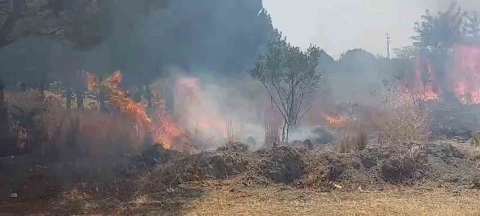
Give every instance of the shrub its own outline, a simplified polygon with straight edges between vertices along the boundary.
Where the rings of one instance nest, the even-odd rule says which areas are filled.
[[[431,122],[431,113],[427,108],[425,103],[420,104],[404,93],[400,92],[393,92],[381,105],[371,110],[369,117],[369,120],[376,134],[377,141],[379,144],[390,145],[400,145],[409,142],[416,142],[425,143],[429,139],[431,132],[430,128]]]

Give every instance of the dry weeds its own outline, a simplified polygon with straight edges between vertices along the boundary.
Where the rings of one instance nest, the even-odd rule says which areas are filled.
[[[397,97],[392,97],[387,99],[383,105],[372,110],[369,116],[369,121],[376,133],[377,143],[385,145],[400,145],[406,142],[417,142],[424,143],[429,140],[431,132],[431,113],[425,108],[417,105],[413,102],[407,99],[403,99],[399,96]]]
[[[338,133],[336,140],[336,144],[337,148],[340,153],[349,153],[361,151],[365,149],[367,145],[368,140],[367,139],[367,131],[364,123],[362,123],[351,117],[347,119],[346,118],[343,129]]]
[[[208,195],[204,198],[196,200],[190,205],[183,209],[182,214],[187,215],[357,215],[410,215],[414,216],[425,215],[475,215],[480,214],[478,195],[480,195],[478,191],[471,191],[455,194],[440,189],[434,190],[426,190],[411,188],[398,188],[382,191],[370,191],[360,190],[353,192],[343,192],[339,191],[328,193],[324,193],[313,190],[305,190],[279,186],[262,188],[232,188],[227,186],[219,189],[209,191]]]

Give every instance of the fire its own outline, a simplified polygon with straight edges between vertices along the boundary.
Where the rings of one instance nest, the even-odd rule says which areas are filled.
[[[480,46],[456,45],[454,49],[453,70],[451,78],[453,86],[452,87],[454,93],[457,97],[460,102],[464,104],[480,104]]]
[[[194,134],[200,131],[202,132],[201,136],[206,137],[227,139],[228,136],[229,122],[219,114],[211,99],[204,92],[200,86],[198,78],[186,77],[178,80],[176,84],[175,97],[176,99],[175,110],[179,115],[180,121],[185,127],[189,128],[192,134]]]
[[[166,113],[167,112],[162,112],[156,116],[156,121],[155,121],[152,133],[155,139],[156,143],[161,143],[164,149],[171,149],[173,148],[175,143],[177,143],[183,136],[184,138],[184,134],[182,130],[174,120],[169,117]]]
[[[417,101],[423,101],[440,100],[442,95],[441,94],[441,90],[435,86],[436,84],[436,75],[432,65],[428,60],[418,59],[415,64],[415,71],[414,75],[413,80],[405,80],[407,83],[407,88],[405,89],[404,96],[410,100]]]
[[[329,127],[341,127],[345,125],[347,121],[347,118],[343,116],[337,115],[324,115],[324,117],[326,121],[327,122]]]
[[[183,132],[177,124],[165,114],[160,114],[156,117],[154,122],[149,118],[145,110],[145,107],[140,103],[135,103],[132,99],[128,97],[126,92],[120,89],[119,85],[122,81],[122,74],[118,71],[113,74],[103,81],[98,81],[97,77],[91,73],[87,73],[89,91],[99,91],[103,88],[107,88],[110,102],[119,108],[121,112],[130,116],[138,123],[143,125],[145,129],[151,133],[155,142],[161,144],[166,149],[171,149],[174,145],[178,138],[182,136]]]

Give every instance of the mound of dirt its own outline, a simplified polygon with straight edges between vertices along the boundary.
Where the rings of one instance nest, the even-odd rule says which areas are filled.
[[[159,166],[151,173],[147,177],[151,183],[165,185],[169,187],[175,187],[181,184],[194,181],[199,181],[211,179],[225,179],[242,173],[249,169],[250,166],[254,164],[255,159],[254,158],[253,153],[249,152],[244,143],[232,143],[214,152],[204,152],[199,154],[186,156]]]
[[[144,161],[149,167],[156,165],[163,164],[176,159],[182,157],[183,154],[181,152],[169,150],[164,149],[161,145],[152,145],[142,152],[141,157],[136,157],[135,160],[142,162]]]
[[[273,181],[277,183],[291,184],[296,180],[301,178],[305,173],[305,163],[302,155],[299,151],[295,149],[290,147],[282,146],[283,147],[273,148],[266,151],[261,155],[260,169],[266,177]]]
[[[387,183],[395,184],[410,183],[434,183],[442,186],[446,185],[461,186],[468,185],[474,187],[480,182],[480,172],[477,168],[480,163],[480,157],[470,157],[468,152],[462,150],[461,144],[457,144],[436,142],[420,146],[410,145],[401,148],[381,147],[369,148],[357,153],[349,154],[342,154],[332,151],[320,151],[308,153],[305,157],[307,161],[306,173],[300,182],[308,186],[324,186],[329,182],[337,182],[348,185],[365,187],[374,186],[381,186]]]
[[[413,179],[417,166],[416,161],[410,158],[406,157],[395,157],[393,158],[389,158],[384,160],[381,165],[380,169],[382,177],[385,181],[394,183],[403,181],[409,179]]]
[[[222,152],[226,152],[230,151],[237,152],[247,152],[249,149],[249,145],[245,144],[246,143],[236,142],[229,142],[224,146],[217,149],[217,151]]]
[[[476,184],[480,176],[480,172],[478,169],[479,158],[470,157],[471,154],[465,150],[456,146],[451,143],[443,143],[439,144],[432,144],[425,146],[423,157],[424,166],[421,175],[422,173],[423,178],[442,184],[467,185]]]

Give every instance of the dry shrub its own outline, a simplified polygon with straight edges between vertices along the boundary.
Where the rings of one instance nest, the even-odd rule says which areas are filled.
[[[60,92],[54,91],[45,91],[42,97],[40,92],[34,90],[30,90],[23,92],[7,92],[6,96],[7,103],[9,107],[10,127],[15,131],[13,131],[20,139],[25,140],[29,144],[28,148],[42,151],[45,143],[52,137],[55,135],[55,130],[58,126],[59,120],[65,110],[65,101]]]
[[[242,173],[246,171],[255,164],[255,159],[252,153],[248,151],[247,145],[242,143],[229,143],[226,147],[219,149],[213,153],[209,152],[204,152],[194,155],[190,155],[175,161],[160,165],[152,172],[144,176],[139,180],[138,184],[142,191],[155,193],[164,188],[175,188],[179,185],[194,182],[212,179],[226,179]]]
[[[277,183],[291,184],[296,180],[302,177],[303,174],[305,174],[305,162],[303,157],[301,153],[297,150],[291,147],[285,146],[281,146],[283,147],[273,148],[264,152],[261,156],[262,159],[260,165],[260,172],[262,172],[264,176]]]
[[[343,130],[339,131],[337,135],[336,142],[337,150],[342,153],[348,153],[360,151],[365,149],[368,141],[367,132],[365,125],[358,120],[351,117],[345,120],[345,121]]]
[[[423,144],[418,143],[414,142],[404,143],[401,148],[396,147],[391,156],[383,161],[380,165],[380,170],[382,177],[385,181],[390,182],[396,183],[400,182],[414,178],[417,171],[421,164],[421,149]]]
[[[397,146],[407,142],[419,142],[424,143],[429,140],[430,132],[431,116],[429,111],[423,106],[421,106],[409,99],[401,96],[396,97],[391,97],[387,99],[383,105],[372,110],[369,117],[372,125],[375,130],[377,137],[377,141],[379,144],[390,145],[395,145]]]
[[[48,140],[51,148],[58,150],[60,157],[83,156],[102,156],[113,155],[119,153],[126,153],[139,152],[145,142],[146,133],[144,129],[140,127],[127,117],[116,115],[112,115],[108,116],[98,111],[75,111],[64,114],[55,132],[55,136]]]
[[[265,134],[264,141],[264,145],[267,147],[272,147],[274,143],[280,143],[281,129],[281,124],[280,122],[273,111],[271,111],[265,113],[264,124],[264,130]]]

